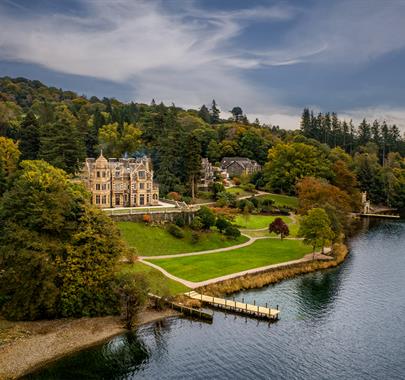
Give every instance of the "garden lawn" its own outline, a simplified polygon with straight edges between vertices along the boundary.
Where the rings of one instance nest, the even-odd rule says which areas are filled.
[[[140,262],[136,262],[133,264],[123,264],[121,268],[121,273],[129,273],[134,274],[139,273],[144,274],[147,280],[150,287],[150,292],[157,295],[165,296],[170,295],[174,295],[185,292],[189,290],[189,288],[182,284],[176,281],[170,279],[157,270],[144,264]]]
[[[292,222],[291,218],[286,216],[270,215],[259,215],[249,214],[246,216],[242,214],[238,214],[234,221],[236,225],[242,228],[249,229],[254,229],[267,228],[270,223],[274,221],[278,216],[287,224]]]
[[[197,282],[206,280],[246,270],[302,258],[306,254],[311,252],[311,247],[304,245],[302,241],[294,240],[263,239],[255,241],[252,245],[238,249],[224,252],[199,255],[168,259],[159,259],[150,261],[160,266],[170,273],[176,276],[190,281]]]
[[[198,242],[193,244],[191,240],[192,231],[185,228],[185,237],[181,239],[176,238],[169,234],[164,227],[154,226],[150,226],[143,223],[127,222],[117,222],[118,226],[124,238],[130,247],[136,248],[137,256],[152,256],[176,254],[208,250],[227,247],[239,244],[248,240],[244,235],[234,240],[230,240],[217,231],[201,232],[201,236]]]
[[[278,194],[267,194],[257,196],[263,199],[270,199],[274,201],[274,205],[277,207],[283,207],[298,208],[298,198],[293,196],[282,195]]]
[[[252,196],[255,195],[251,192],[248,192],[239,187],[235,186],[236,187],[231,187],[226,189],[226,192],[233,194],[237,197],[250,196],[248,195]]]

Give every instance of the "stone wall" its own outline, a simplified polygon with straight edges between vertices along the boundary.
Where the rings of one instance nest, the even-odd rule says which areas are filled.
[[[186,224],[189,224],[194,218],[198,210],[190,210],[174,209],[169,211],[161,210],[163,211],[156,210],[143,213],[139,212],[130,214],[118,214],[108,215],[115,221],[124,221],[143,222],[144,215],[150,216],[152,223],[156,223],[161,224],[174,222],[178,216],[183,216]]]

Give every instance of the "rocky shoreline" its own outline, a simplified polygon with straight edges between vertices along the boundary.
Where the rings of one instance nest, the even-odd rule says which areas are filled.
[[[119,317],[106,317],[71,319],[67,319],[48,321],[24,322],[10,323],[17,331],[14,338],[0,346],[0,380],[16,379],[62,357],[104,342],[127,331]],[[147,310],[141,313],[139,317],[138,326],[172,316],[178,316],[178,312],[169,309],[161,311]]]

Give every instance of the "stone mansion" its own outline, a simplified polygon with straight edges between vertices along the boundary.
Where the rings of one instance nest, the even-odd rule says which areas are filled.
[[[111,158],[107,160],[101,153],[97,159],[91,158],[87,158],[80,174],[80,178],[92,195],[92,203],[101,208],[129,207],[144,206],[153,206],[158,205],[159,199],[159,191],[158,187],[153,180],[153,172],[150,158],[146,157],[136,158],[120,158],[122,159]]]

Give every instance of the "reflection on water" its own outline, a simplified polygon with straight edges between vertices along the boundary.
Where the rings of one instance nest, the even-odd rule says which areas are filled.
[[[42,378],[53,379],[80,379],[121,378],[128,373],[138,369],[147,364],[149,359],[148,347],[144,343],[136,334],[130,332],[115,338],[98,349],[91,348],[66,358],[52,366],[43,373]],[[63,370],[63,375],[59,372]]]
[[[330,313],[335,304],[335,300],[338,294],[342,277],[344,274],[345,267],[349,264],[350,256],[344,265],[329,271],[312,273],[310,276],[302,276],[297,279],[297,301],[301,310],[307,311],[311,309],[313,315],[321,313],[324,314]]]
[[[282,312],[280,322],[269,325],[265,322],[217,312],[212,325],[175,318],[144,326],[135,333],[129,333],[115,338],[100,347],[92,348],[62,360],[28,377],[34,379],[268,379],[405,379],[405,222],[388,221],[381,223],[373,222],[365,226],[351,242],[351,255],[340,267],[302,276],[265,288],[237,293],[234,298],[280,306]]]

